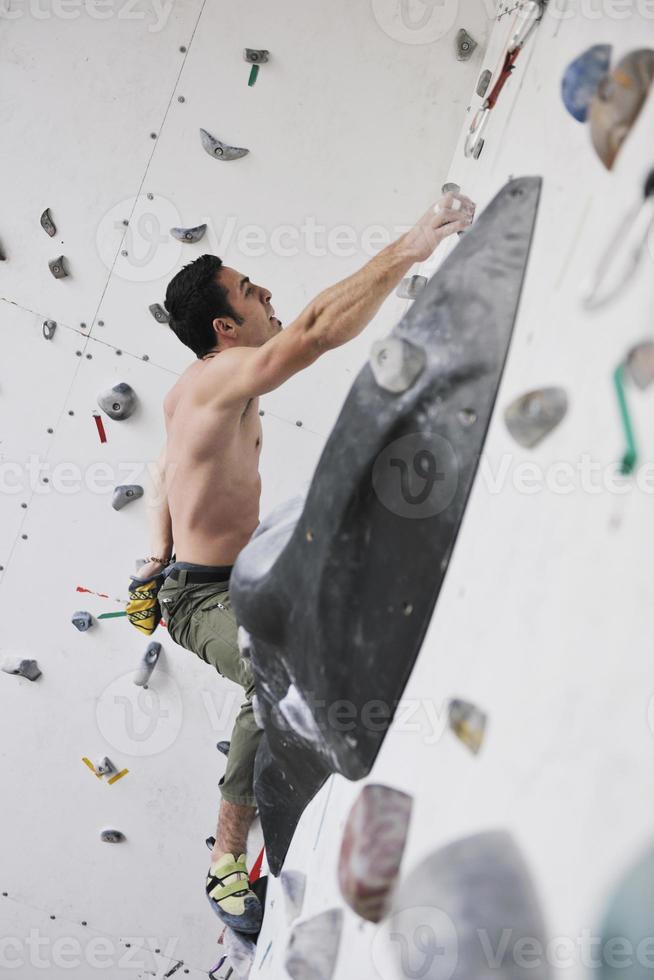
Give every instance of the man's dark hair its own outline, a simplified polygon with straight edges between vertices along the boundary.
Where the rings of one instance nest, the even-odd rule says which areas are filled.
[[[166,293],[165,305],[170,315],[169,325],[181,342],[191,349],[199,359],[216,346],[216,336],[212,325],[214,318],[229,317],[241,324],[242,319],[233,309],[229,301],[227,290],[219,283],[217,274],[222,266],[222,260],[217,256],[205,254],[182,268],[169,283]]]

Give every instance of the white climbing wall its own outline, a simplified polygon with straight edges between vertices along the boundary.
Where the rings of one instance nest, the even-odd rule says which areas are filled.
[[[134,561],[149,549],[142,501],[116,513],[109,504],[116,483],[143,483],[163,441],[162,398],[193,357],[148,311],[182,263],[210,250],[273,290],[275,307],[287,324],[319,290],[352,271],[423,212],[444,182],[490,27],[485,10],[472,0],[445,4],[425,33],[419,10],[407,20],[394,2],[175,0],[5,0],[0,11],[3,193],[0,242],[7,260],[0,265],[0,651],[37,659],[44,675],[35,683],[0,672],[0,750],[3,806],[0,846],[0,970],[23,980],[47,977],[204,976],[219,957],[218,926],[204,897],[205,837],[213,833],[223,761],[214,743],[228,736],[239,693],[157,631],[165,650],[148,692],[140,694],[130,678],[147,644],[121,617],[97,619],[122,610]],[[263,470],[265,511],[304,487],[373,335],[384,335],[403,312],[404,302],[391,298],[366,337],[265,399]],[[101,445],[94,417],[97,392],[122,380],[132,385],[140,398],[139,412],[123,424],[104,419],[107,441]],[[321,878],[311,885],[311,907],[328,901],[340,810],[333,810]],[[231,165],[212,160],[199,145],[199,127],[252,152]],[[272,57],[250,89],[243,47],[268,47]],[[106,756],[126,775],[113,784],[96,778],[81,759]],[[313,825],[309,816],[292,855],[314,873]],[[183,246],[168,236],[170,226],[209,224],[204,241]],[[470,62],[455,60],[455,35],[463,25],[481,42]],[[77,633],[69,619],[78,608],[90,611],[97,621],[90,633]],[[128,842],[112,848],[98,839],[102,828],[120,829]],[[70,277],[55,281],[47,262],[64,254]],[[49,206],[58,234],[48,239],[38,219]],[[268,970],[279,977],[282,937],[279,933]],[[59,324],[51,342],[40,332],[45,318]]]

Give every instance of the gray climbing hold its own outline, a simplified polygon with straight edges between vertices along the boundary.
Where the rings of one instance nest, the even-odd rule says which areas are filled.
[[[217,743],[217,748],[223,755],[228,756],[229,754],[231,743],[229,740],[222,740]]]
[[[183,228],[175,227],[170,229],[170,234],[176,239],[185,243],[195,243],[201,240],[204,236],[206,232],[207,227],[206,223],[201,225],[189,228]]]
[[[40,669],[36,660],[7,656],[3,661],[1,670],[9,674],[21,676],[31,681],[36,681],[42,674]]]
[[[290,926],[301,914],[304,901],[306,886],[306,876],[303,872],[290,870],[281,872],[280,881],[288,925]]]
[[[401,393],[405,391],[413,384],[423,371],[426,363],[426,355],[423,348],[397,336],[390,336],[382,340],[378,341],[373,344],[370,357],[370,365],[377,384],[385,390],[394,393]]]
[[[482,71],[479,77],[476,88],[476,94],[482,99],[485,97],[492,79],[492,70],[486,69]]]
[[[101,841],[114,844],[117,843],[122,843],[126,841],[125,835],[120,831],[113,829],[106,829],[100,832]]]
[[[248,149],[231,146],[222,142],[214,137],[206,130],[200,129],[202,145],[205,150],[210,156],[223,161],[232,161],[243,157],[249,153]]]
[[[298,924],[294,928],[289,941],[285,963],[286,969],[292,980],[331,980],[335,970],[340,944],[343,921],[343,910],[334,908]]]
[[[526,448],[532,448],[539,444],[553,429],[557,427],[566,415],[568,407],[568,399],[565,390],[559,387],[549,387],[528,392],[518,398],[507,407],[504,417],[508,431],[518,444]]]
[[[601,929],[601,962],[597,975],[600,980],[651,980],[652,974],[651,950],[654,930],[654,847],[650,844],[622,877],[610,898]]]
[[[418,963],[420,980],[466,980],[493,977],[497,980],[549,980],[550,970],[547,956],[518,956],[518,951],[548,948],[541,908],[529,871],[512,837],[506,831],[491,831],[465,838],[432,852],[406,877],[393,902],[393,912],[388,925],[394,955],[401,961],[400,976],[407,976],[407,962]],[[492,950],[492,970],[488,964]]]
[[[456,52],[457,60],[463,62],[469,61],[478,45],[478,44],[466,29],[460,29],[456,37]]]
[[[95,768],[98,775],[106,776],[117,772],[116,767],[108,757],[104,756],[97,761]]]
[[[67,270],[65,257],[62,255],[57,258],[49,261],[48,266],[53,276],[57,279],[62,279],[68,277],[69,274]]]
[[[142,486],[138,485],[120,485],[115,488],[112,498],[112,508],[119,511],[132,501],[140,498],[145,494]]]
[[[46,320],[43,322],[42,329],[43,336],[46,340],[50,340],[53,338],[57,328],[57,324],[56,321],[50,320]]]
[[[238,933],[228,927],[224,934],[223,943],[229,963],[234,975],[245,980],[249,977],[254,961],[256,946],[254,942],[242,933]]]
[[[42,227],[48,235],[50,237],[55,237],[57,230],[48,207],[43,212],[40,218],[40,223]]]
[[[124,420],[130,417],[133,413],[137,404],[137,396],[133,389],[129,384],[123,382],[117,384],[103,392],[98,397],[97,402],[99,406],[108,416],[114,420]]]
[[[149,311],[158,323],[169,323],[170,317],[168,313],[161,304],[155,303],[148,306]]]
[[[267,63],[269,60],[270,54],[268,50],[264,49],[256,49],[244,48],[244,60],[251,64],[260,64]]]
[[[449,727],[460,740],[473,754],[478,754],[483,744],[487,720],[486,714],[473,704],[459,699],[452,699],[448,706],[448,719]]]
[[[71,620],[73,624],[79,631],[84,632],[90,629],[94,624],[94,620],[91,614],[87,611],[76,611],[72,616]]]
[[[413,275],[402,280],[396,290],[396,295],[400,298],[414,300],[420,294],[427,284],[427,278],[421,275]]]
[[[412,799],[408,794],[384,785],[367,784],[362,790],[351,810],[343,834],[338,865],[338,881],[344,900],[355,913],[367,921],[378,923],[384,918],[399,873],[407,838],[412,809]]]
[[[162,648],[161,643],[152,640],[148,645],[133,679],[135,685],[142,687],[147,686],[150,678],[158,662]]]
[[[629,352],[626,359],[626,367],[629,375],[638,388],[644,390],[650,386],[654,380],[654,341],[645,341],[633,347]]]

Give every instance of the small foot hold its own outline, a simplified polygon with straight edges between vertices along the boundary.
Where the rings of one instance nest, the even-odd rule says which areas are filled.
[[[208,131],[201,129],[200,131],[202,146],[209,155],[216,159],[227,162],[242,158],[251,152],[245,148],[240,148],[226,144],[212,136]]]
[[[72,624],[81,632],[87,631],[94,626],[94,620],[92,615],[87,611],[77,611],[72,614],[71,620]]]
[[[473,704],[459,699],[453,699],[448,705],[448,717],[449,727],[464,745],[474,754],[478,754],[483,744],[487,720],[486,714]]]
[[[49,261],[48,266],[53,276],[57,279],[62,279],[68,277],[69,273],[67,269],[65,257],[63,255]]]
[[[206,232],[207,227],[206,223],[201,225],[188,228],[182,228],[174,227],[170,229],[170,234],[179,241],[186,243],[197,243],[203,238]]]
[[[458,61],[465,62],[469,60],[477,47],[479,43],[463,28],[459,30],[456,39],[456,56]]]
[[[134,676],[134,684],[143,687],[147,686],[151,676],[158,662],[162,648],[162,644],[156,641],[152,641],[148,646],[142,658],[141,663]]]
[[[155,303],[148,306],[149,311],[158,323],[169,323],[170,318],[167,312],[160,303]]]
[[[228,756],[230,750],[231,742],[227,740],[217,742],[217,748],[223,755]]]
[[[40,222],[41,226],[49,237],[55,237],[57,230],[51,215],[50,209],[46,208],[41,215]]]
[[[101,831],[100,837],[103,842],[115,844],[116,843],[122,843],[126,841],[125,835],[120,831],[113,829],[106,829]]]
[[[525,448],[532,448],[539,444],[552,430],[558,426],[567,413],[568,401],[566,391],[558,386],[531,391],[521,396],[509,405],[505,411],[505,421],[508,431],[517,443]]]
[[[135,391],[129,384],[123,382],[115,385],[101,393],[97,398],[97,402],[99,406],[111,419],[119,421],[125,420],[131,416],[136,408],[137,404],[137,397]]]
[[[115,488],[112,498],[112,507],[116,510],[121,510],[129,503],[144,496],[144,492],[143,487],[139,485],[120,485]]]
[[[21,676],[31,681],[36,681],[42,674],[40,669],[36,660],[26,659],[8,656],[3,661],[1,668],[3,672],[14,675]]]
[[[399,298],[406,299],[415,300],[426,286],[428,281],[427,278],[421,275],[413,275],[402,280],[396,290],[396,294]]]
[[[396,394],[406,391],[416,380],[424,369],[426,362],[426,354],[422,348],[398,337],[391,336],[373,344],[370,357],[370,365],[377,384],[386,391]]]
[[[56,321],[50,320],[44,320],[42,327],[42,331],[44,339],[49,340],[53,339],[55,333],[57,328],[57,324]]]

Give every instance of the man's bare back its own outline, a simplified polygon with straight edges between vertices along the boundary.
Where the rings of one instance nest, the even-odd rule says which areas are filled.
[[[231,565],[258,525],[261,484],[259,470],[262,435],[258,397],[227,405],[205,404],[198,397],[210,359],[222,355],[214,354],[191,365],[167,395],[164,404],[167,434],[165,478],[177,560],[208,565]]]

